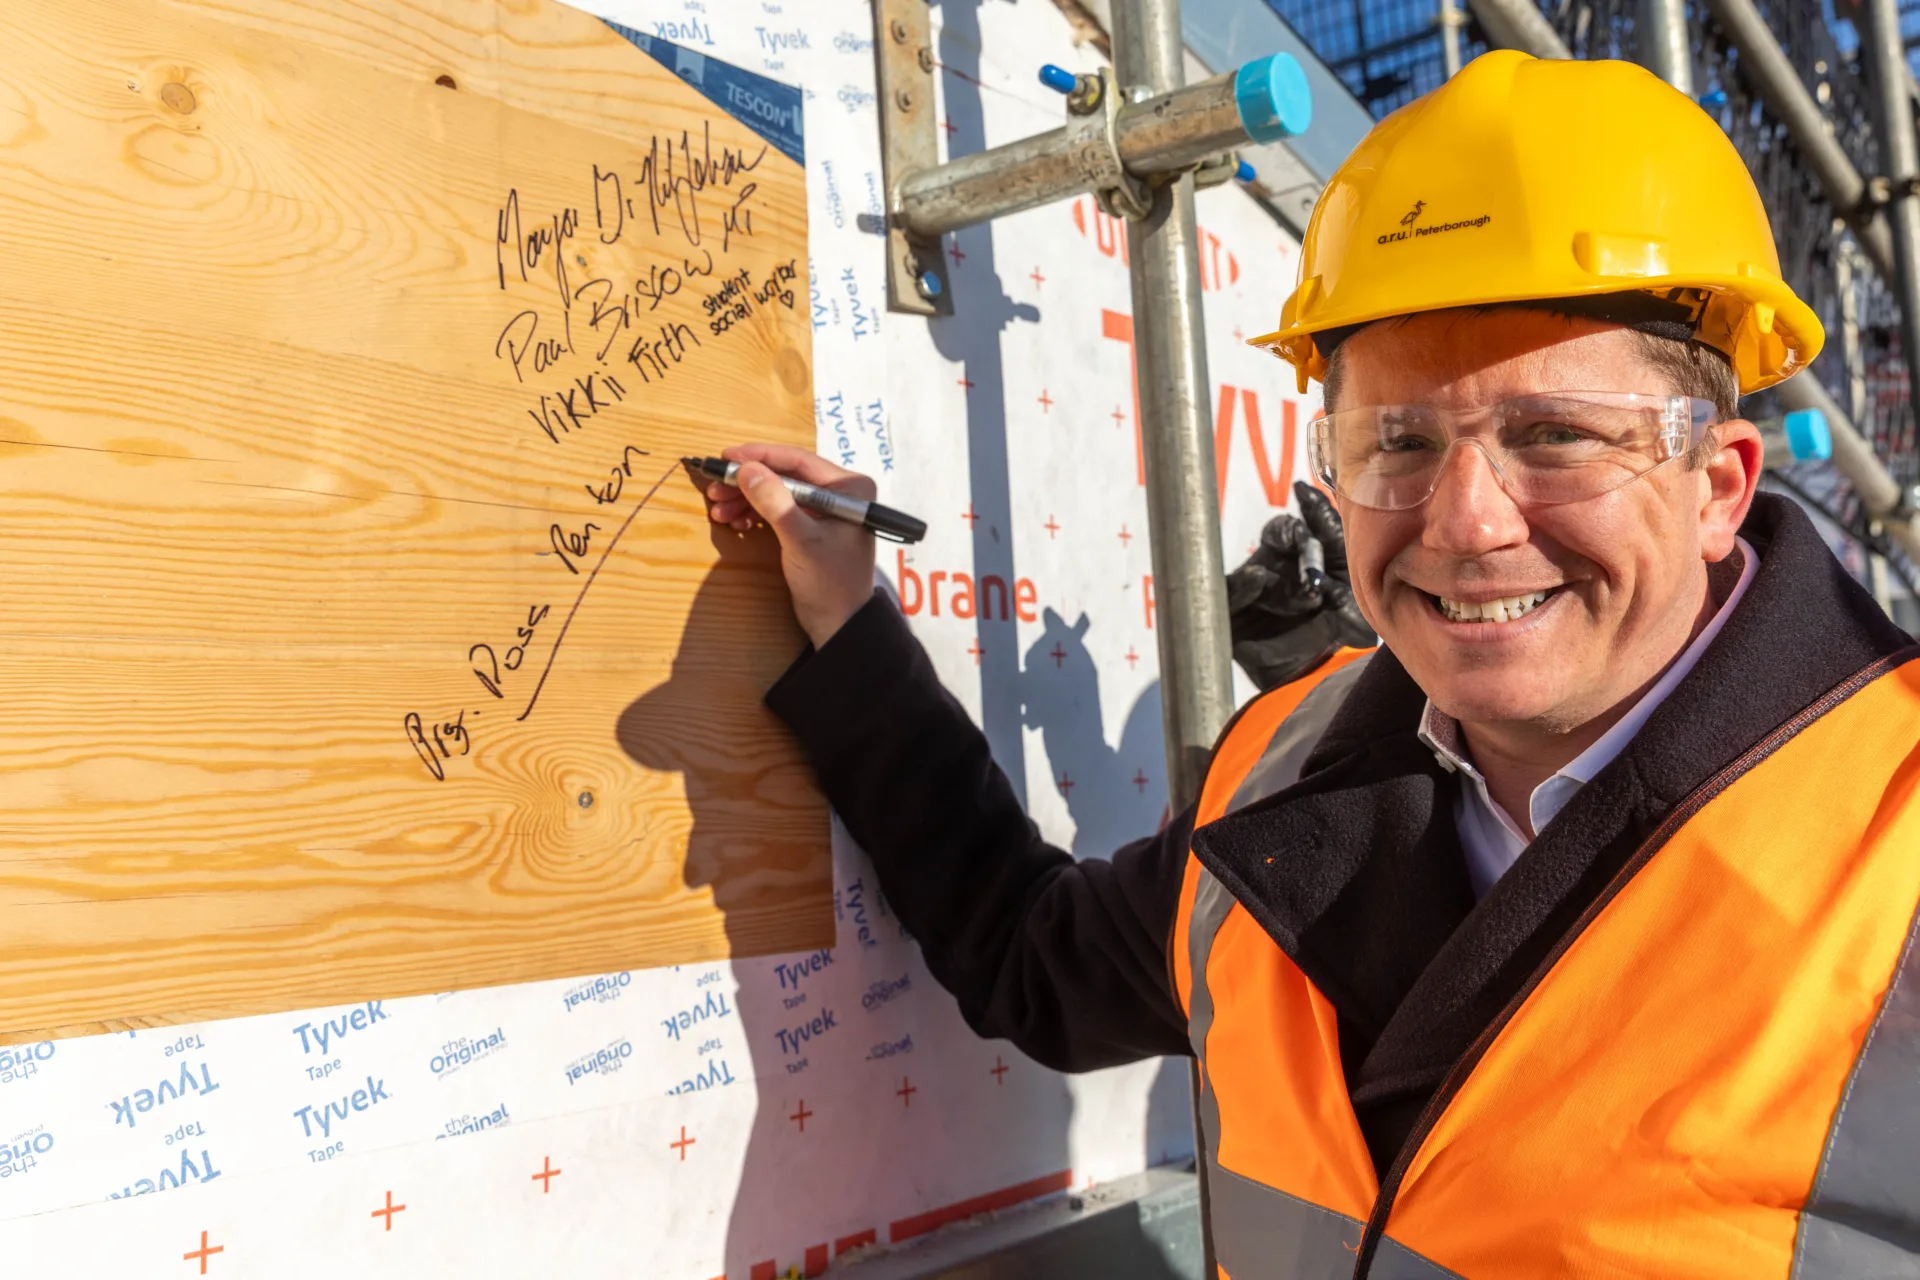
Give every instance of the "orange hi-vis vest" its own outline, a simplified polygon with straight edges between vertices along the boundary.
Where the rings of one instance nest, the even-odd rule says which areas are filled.
[[[1766,737],[1677,806],[1449,1073],[1384,1179],[1378,1179],[1345,1085],[1333,1005],[1191,853],[1173,937],[1173,974],[1200,1063],[1213,1238],[1222,1273],[1233,1280],[1626,1277],[1762,1278],[1920,1277],[1920,661],[1909,651],[1865,669]],[[1368,661],[1348,650],[1309,676],[1265,695],[1241,715],[1217,749],[1199,804],[1197,827],[1288,788]]]

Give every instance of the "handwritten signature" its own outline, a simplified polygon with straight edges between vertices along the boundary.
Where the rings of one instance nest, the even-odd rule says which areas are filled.
[[[570,305],[571,291],[568,284],[565,244],[578,233],[580,215],[576,208],[569,206],[553,214],[531,232],[526,231],[522,223],[518,190],[510,189],[506,202],[497,214],[496,261],[499,288],[507,289],[507,248],[512,245],[514,266],[522,283],[530,279],[530,273],[540,270],[543,259],[550,262],[556,288],[563,306]]]
[[[537,627],[549,612],[549,605],[529,606],[525,625],[516,627],[516,643],[507,649],[504,661],[496,654],[492,645],[484,642],[473,644],[468,651],[468,662],[484,689],[496,699],[504,699],[504,693],[501,686],[503,668],[506,672],[517,671],[523,664],[528,644],[532,641]],[[482,669],[477,656],[484,653],[486,660],[486,670]]]
[[[716,157],[710,135],[710,124],[702,123],[702,146],[696,155],[688,132],[683,130],[677,151],[670,137],[663,148],[659,135],[654,136],[633,185],[645,191],[646,215],[656,236],[662,231],[661,213],[670,210],[688,244],[698,247],[703,243],[700,197],[712,187],[731,188],[738,177],[757,168],[770,148],[765,143],[750,160],[743,149],[723,145]],[[617,244],[635,213],[635,203],[617,169],[602,169],[596,162],[593,171],[595,225],[602,244]],[[750,181],[734,192],[731,204],[722,212],[722,253],[726,252],[735,231],[751,235],[751,211],[744,207],[758,189]]]
[[[624,481],[632,477],[632,465],[635,454],[642,457],[649,456],[649,451],[630,445],[623,452],[621,463],[610,468],[612,478],[604,485],[597,488],[589,482],[584,487],[599,505],[609,505],[618,502],[624,487]]]
[[[459,755],[464,756],[469,753],[471,742],[464,724],[466,712],[462,711],[453,721],[433,724],[430,735],[418,712],[410,712],[403,719],[408,739],[431,774],[438,780],[445,780],[444,761],[455,758],[447,743],[454,742],[460,747]]]

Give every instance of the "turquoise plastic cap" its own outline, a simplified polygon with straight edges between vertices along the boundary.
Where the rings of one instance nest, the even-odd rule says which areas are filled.
[[[1244,64],[1235,74],[1234,91],[1239,118],[1249,137],[1254,143],[1268,143],[1304,133],[1312,122],[1312,97],[1304,71],[1290,54],[1279,53]]]
[[[1798,461],[1824,461],[1830,459],[1832,452],[1832,436],[1830,426],[1824,414],[1818,408],[1806,408],[1787,412],[1782,422],[1792,457]]]

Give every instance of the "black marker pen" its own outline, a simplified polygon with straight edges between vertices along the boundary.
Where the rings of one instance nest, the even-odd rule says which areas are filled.
[[[927,527],[923,521],[879,503],[853,498],[785,476],[777,476],[799,506],[815,513],[860,525],[877,536],[894,542],[915,543],[924,537]],[[716,458],[683,457],[682,462],[695,477],[711,482],[736,484],[740,464]]]

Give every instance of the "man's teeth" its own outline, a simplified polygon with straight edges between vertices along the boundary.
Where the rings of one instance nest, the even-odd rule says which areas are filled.
[[[1456,622],[1474,622],[1487,621],[1501,623],[1512,621],[1524,616],[1546,601],[1550,593],[1541,591],[1482,602],[1463,602],[1436,596],[1440,610],[1448,620]]]

